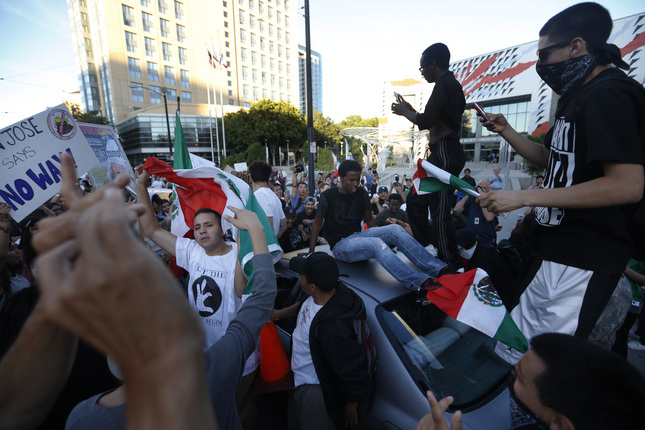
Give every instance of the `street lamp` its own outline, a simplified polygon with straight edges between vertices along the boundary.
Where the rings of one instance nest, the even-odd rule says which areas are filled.
[[[169,151],[169,160],[172,159],[172,151],[173,147],[170,134],[169,118],[168,113],[168,109],[166,93],[167,88],[162,86],[163,93],[146,86],[141,85],[132,84],[128,86],[131,88],[135,88],[139,87],[148,89],[150,91],[158,94],[163,97],[164,103],[165,111],[167,126],[168,139]]]

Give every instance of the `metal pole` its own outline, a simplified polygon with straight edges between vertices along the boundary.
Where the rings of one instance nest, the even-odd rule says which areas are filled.
[[[169,122],[168,109],[166,93],[164,91],[163,95],[165,110],[166,119],[167,125],[168,138],[169,150],[169,160],[173,159],[172,158],[172,153],[173,147],[170,135],[170,129]]]
[[[307,142],[309,147],[308,150],[308,165],[309,189],[310,195],[313,195],[315,191],[314,184],[314,156],[312,150],[314,143],[313,112],[312,95],[312,78],[311,55],[311,45],[309,13],[309,0],[305,0],[304,4],[305,12],[304,10],[306,41],[306,100],[307,122]]]

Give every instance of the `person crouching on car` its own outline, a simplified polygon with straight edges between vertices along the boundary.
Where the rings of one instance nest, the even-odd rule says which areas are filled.
[[[289,397],[288,429],[341,429],[358,425],[358,404],[367,399],[372,390],[373,381],[368,372],[368,357],[354,331],[354,321],[365,321],[366,311],[362,300],[349,288],[338,282],[339,272],[336,260],[325,252],[316,252],[306,257],[293,257],[290,262],[290,268],[300,274],[300,284],[303,291],[310,295],[302,304],[298,313],[296,327],[293,333],[291,367],[294,374],[294,388]],[[286,317],[290,313],[294,314],[298,306],[290,308],[293,312],[286,311],[279,317]],[[320,408],[324,401],[325,408]]]

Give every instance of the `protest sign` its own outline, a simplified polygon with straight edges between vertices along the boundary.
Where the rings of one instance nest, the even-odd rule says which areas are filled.
[[[111,126],[82,123],[78,123],[79,128],[87,140],[98,160],[98,164],[89,171],[89,175],[95,189],[98,189],[115,179],[119,174],[126,174],[131,178],[128,187],[132,192],[136,191],[136,185],[133,171],[124,151]]]
[[[96,165],[98,161],[83,134],[78,130],[78,126],[64,104],[62,104],[38,114],[24,119],[0,130],[0,161],[2,165],[0,172],[0,201],[6,202],[12,209],[11,215],[16,221],[20,221],[54,195],[60,188],[61,177],[60,158],[62,152],[67,152],[73,156],[78,172],[86,172]]]

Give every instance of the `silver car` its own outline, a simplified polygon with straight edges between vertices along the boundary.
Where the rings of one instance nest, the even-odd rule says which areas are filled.
[[[452,411],[461,410],[464,429],[491,430],[509,429],[510,425],[508,382],[511,366],[494,354],[495,341],[480,332],[449,317],[418,294],[407,289],[388,274],[377,262],[371,260],[349,264],[338,262],[342,282],[354,290],[363,300],[367,311],[367,320],[373,336],[378,363],[375,373],[376,387],[360,427],[372,429],[414,429],[419,419],[430,411],[425,392],[431,389],[438,399],[450,395],[456,399],[446,417],[449,421]],[[282,308],[306,297],[300,288],[297,274],[288,268],[288,262],[297,252],[286,254],[276,268],[279,291],[275,308]],[[275,322],[287,352],[290,347],[290,337],[295,325],[295,317]],[[331,253],[328,246],[318,246],[317,250]],[[402,263],[414,266],[399,252]]]

